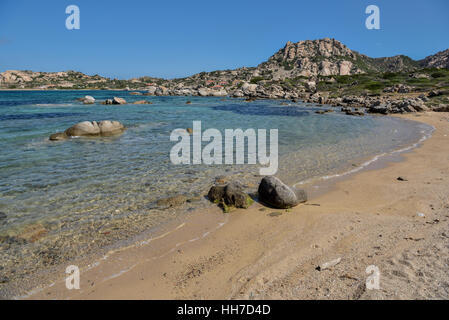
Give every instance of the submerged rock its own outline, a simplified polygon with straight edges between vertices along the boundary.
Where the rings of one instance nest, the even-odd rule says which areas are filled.
[[[144,100],[141,100],[133,102],[133,104],[137,105],[148,104],[152,104],[152,102]]]
[[[346,111],[345,113],[346,115],[359,116],[363,116],[365,115],[363,111],[357,110],[352,111],[352,110],[350,111]]]
[[[57,132],[59,133],[52,134],[49,138],[49,140],[54,141],[60,141],[65,140],[69,138],[65,133],[66,132]]]
[[[333,110],[327,109],[325,110],[318,110],[314,112],[317,114],[324,114],[333,112]]]
[[[27,242],[35,242],[40,239],[46,235],[47,235],[48,231],[42,224],[38,223],[34,223],[34,224],[27,225],[21,232],[18,236],[18,238],[19,238],[26,241]]]
[[[293,207],[299,204],[307,201],[307,196],[305,191],[301,189],[291,188],[285,184],[279,179],[275,177],[271,176],[267,176],[262,179],[258,189],[259,197],[261,201],[273,207],[281,209],[285,209]]]
[[[157,205],[160,207],[165,208],[177,207],[183,205],[188,200],[186,196],[182,195],[176,195],[178,196],[174,196],[166,198],[161,199],[157,201]]]

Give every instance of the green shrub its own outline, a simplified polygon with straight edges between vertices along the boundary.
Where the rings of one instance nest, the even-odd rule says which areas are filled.
[[[259,76],[257,77],[253,77],[250,81],[250,83],[255,84],[256,84],[261,81],[264,80],[264,77]]]
[[[442,71],[439,71],[435,72],[431,74],[432,78],[441,78],[446,76],[446,73]]]
[[[372,81],[370,81],[364,85],[364,88],[370,90],[370,91],[374,91],[382,89],[385,87],[384,83]]]
[[[384,79],[390,79],[394,78],[398,76],[396,73],[388,72],[387,72],[383,74],[382,77]]]
[[[340,75],[335,77],[336,81],[341,84],[347,84],[351,82],[352,81],[351,76],[347,75]]]

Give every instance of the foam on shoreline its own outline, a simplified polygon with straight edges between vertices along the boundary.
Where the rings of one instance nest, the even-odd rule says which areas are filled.
[[[335,178],[339,178],[356,173],[366,168],[370,165],[385,157],[392,155],[400,154],[411,150],[417,147],[426,140],[430,138],[435,130],[435,127],[431,126],[431,130],[427,134],[424,130],[420,132],[424,135],[416,142],[412,144],[412,145],[388,152],[386,152],[376,155],[355,168],[344,172],[335,174],[322,176],[317,178],[316,177],[304,180],[293,184],[293,187],[304,185],[314,182],[330,180]]]

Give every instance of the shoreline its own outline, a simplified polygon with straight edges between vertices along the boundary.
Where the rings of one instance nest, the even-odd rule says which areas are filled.
[[[305,104],[315,104],[316,106],[330,108],[339,108],[348,115],[355,116],[364,116],[367,114],[395,115],[429,111],[444,112],[449,112],[449,105],[446,104],[447,100],[436,99],[431,105],[427,105],[434,97],[444,96],[447,92],[439,91],[435,89],[428,92],[420,91],[414,91],[387,93],[380,95],[373,94],[369,95],[365,94],[359,94],[343,97],[345,98],[329,98],[330,92],[320,92],[318,91],[304,92],[298,95],[297,93],[288,93],[285,95],[280,95],[257,94],[253,91],[240,92],[239,94],[210,90],[206,93],[194,92],[186,93],[183,91],[173,91],[165,92],[164,90],[151,92],[144,89],[74,89],[39,89],[29,88],[27,89],[0,89],[0,92],[13,91],[22,92],[62,92],[67,91],[72,92],[81,91],[118,91],[129,92],[128,96],[133,92],[140,92],[142,96],[153,97],[183,97],[187,98],[202,97],[214,97],[224,99],[243,99],[247,102],[253,102],[258,100],[289,101],[296,103],[300,101]],[[329,111],[327,110],[321,110],[321,115]],[[160,88],[166,88],[162,86],[157,88]]]
[[[432,135],[436,129],[432,125],[431,128],[428,132],[421,137],[418,141],[410,145],[404,147],[402,146],[394,150],[359,159],[352,159],[355,160],[361,160],[361,164],[356,166],[355,168],[344,171],[323,176],[310,178],[293,184],[293,187],[297,187],[306,186],[312,184],[326,184],[326,181],[329,181],[329,184],[335,184],[339,180],[344,179],[365,170],[381,169],[387,166],[391,162],[402,161],[402,154],[409,152],[418,147],[427,140],[432,137]],[[392,117],[405,118],[397,115],[390,115]],[[407,118],[408,121],[420,122],[411,119]]]
[[[94,227],[89,233],[85,232],[91,239],[103,241],[102,246],[96,248],[93,244],[87,252],[82,250],[77,250],[78,255],[70,255],[73,251],[69,251],[72,247],[70,244],[72,237],[70,235],[70,229],[65,233],[61,233],[56,229],[51,229],[43,222],[39,220],[29,225],[36,229],[29,228],[30,232],[25,235],[29,238],[32,237],[36,237],[38,247],[34,246],[33,255],[30,256],[38,255],[36,259],[28,259],[33,263],[32,267],[24,269],[17,266],[13,266],[7,270],[12,270],[16,272],[4,272],[8,277],[5,284],[2,289],[0,295],[5,296],[9,296],[9,294],[5,294],[2,292],[10,292],[5,290],[17,288],[19,285],[23,284],[33,289],[35,283],[40,283],[40,278],[43,273],[43,279],[52,274],[64,274],[61,268],[65,267],[67,263],[71,262],[76,264],[80,261],[90,260],[85,258],[86,257],[92,257],[92,260],[111,248],[127,246],[131,243],[142,236],[150,234],[154,231],[157,233],[160,226],[164,225],[168,221],[157,221],[158,227],[150,221],[143,218],[138,220],[140,225],[146,226],[142,228],[129,228],[127,229],[125,223],[131,224],[130,220],[122,219],[123,223],[121,226],[120,219],[113,220],[113,224],[104,228],[98,228],[98,235]],[[248,174],[249,170],[244,172],[245,177],[231,175],[233,179],[239,179],[241,178],[248,182],[248,192],[254,192],[260,179],[256,178],[253,178],[252,174]],[[70,245],[65,246],[70,249],[66,251],[55,249],[57,250],[52,249],[59,246],[53,246],[54,241],[61,234],[62,234],[61,239]],[[352,159],[349,159],[347,163],[346,162],[340,166],[332,170],[332,172],[341,172],[341,170],[351,169],[351,163]],[[196,204],[198,200],[194,196],[190,201],[186,202],[185,209],[193,210],[196,208],[190,208]],[[164,212],[158,211],[157,214],[161,217],[167,215],[171,216],[175,212]],[[205,199],[203,197],[198,204],[198,206],[207,203],[210,207],[214,206]],[[21,230],[11,234],[13,237],[22,233],[25,228]],[[118,226],[119,231],[115,232],[113,226]],[[315,176],[317,177],[321,174],[326,173],[331,171],[324,171]],[[83,238],[84,243],[89,243],[89,241],[86,242],[87,235]],[[363,162],[363,158],[356,158],[357,164],[359,160]],[[49,236],[45,235],[45,230],[49,230]],[[202,191],[207,193],[208,185],[205,185],[206,189]],[[186,213],[183,209],[181,214],[183,217]],[[42,253],[46,261],[40,258]],[[32,240],[30,245],[34,245],[34,240]],[[373,116],[377,118],[381,119],[381,116]],[[349,120],[350,119],[343,115],[343,117]],[[85,231],[86,230],[81,228],[77,231],[81,230]],[[410,142],[414,142],[417,138],[414,140],[410,140]],[[190,197],[187,193],[186,196],[190,199]],[[288,165],[289,160],[285,160]],[[170,218],[166,220],[172,220],[172,216]],[[5,241],[10,241],[7,237]],[[408,143],[404,143],[403,145],[408,145]],[[42,242],[44,245],[39,246]],[[75,244],[73,247],[78,248]],[[397,143],[397,147],[401,145]],[[12,237],[12,241],[16,240]],[[25,269],[25,273],[21,271]],[[130,230],[130,233],[125,230]],[[295,182],[294,180],[288,182]],[[28,232],[26,229],[24,233]],[[47,238],[49,241],[45,242]],[[89,264],[90,261],[85,262]],[[45,257],[49,254],[48,258]],[[15,256],[14,259],[18,259]],[[20,286],[22,290],[24,288]]]
[[[117,271],[117,266],[112,265],[112,263],[106,263],[101,266],[96,266],[95,271],[89,270],[85,276],[96,280],[86,279],[96,284],[94,285],[89,285],[89,292],[71,292],[67,296],[67,290],[61,285],[56,284],[27,298],[96,298],[149,298],[153,299],[160,298],[197,298],[200,296],[207,299],[214,298],[246,297],[244,294],[238,294],[233,290],[229,291],[232,287],[239,286],[239,282],[236,283],[232,271],[239,271],[232,267],[225,268],[225,275],[216,274],[214,269],[219,269],[222,264],[227,265],[228,255],[235,259],[236,254],[225,245],[226,239],[231,240],[228,235],[222,233],[230,233],[235,235],[235,238],[239,239],[245,237],[231,229],[235,227],[241,230],[250,230],[253,235],[259,236],[259,240],[265,243],[267,239],[260,229],[251,225],[251,217],[255,218],[255,222],[259,220],[263,230],[272,224],[273,219],[280,220],[292,220],[297,222],[296,224],[282,223],[288,230],[300,227],[305,221],[297,221],[300,217],[303,211],[318,211],[322,215],[322,205],[316,206],[312,203],[291,209],[291,212],[284,213],[279,217],[270,217],[258,211],[263,208],[258,204],[253,205],[250,209],[244,210],[238,210],[229,214],[229,221],[218,229],[212,234],[208,233],[208,241],[189,241],[187,228],[180,230],[177,235],[171,235],[169,239],[164,237],[167,244],[170,242],[175,245],[168,251],[166,256],[159,256],[160,260],[156,269],[160,272],[155,271],[151,272],[144,277],[148,281],[137,279],[136,270],[131,271],[126,268]],[[352,180],[359,180],[360,176],[370,172],[387,170],[392,167],[406,163],[411,154],[415,153],[433,140],[433,137],[418,148],[408,152],[403,155],[406,160],[396,163],[387,163],[385,168],[377,168],[373,171],[366,169],[345,177],[339,181],[334,182],[336,185],[330,188],[324,194],[312,199],[312,202],[319,202],[333,193],[338,192],[340,184],[351,183]],[[241,251],[247,252],[244,259],[236,260],[237,264],[244,268],[251,266],[266,265],[267,261],[258,261],[266,255],[269,256],[264,258],[269,260],[270,254],[264,254],[259,245],[252,240],[249,248],[243,247],[236,240],[230,242],[229,247]],[[144,266],[153,263],[148,261],[148,256],[151,256],[151,252],[154,248],[136,248],[122,251],[121,251],[116,258],[123,261],[123,255],[127,257],[128,269],[130,265],[134,268],[143,272]],[[207,295],[208,290],[192,290],[199,285],[189,285],[190,278],[195,279],[209,278],[209,282],[219,276],[216,283],[210,284],[216,286],[222,283],[224,287],[220,286],[221,290],[211,290],[211,295]],[[141,282],[152,282],[160,284],[156,293],[140,295],[136,289],[141,288]],[[167,275],[171,269],[175,269],[170,274],[181,274],[182,281],[173,287],[173,292],[163,284],[167,279],[175,280]],[[218,218],[212,225],[218,221],[223,214],[218,211],[203,209],[210,212],[203,212],[198,215],[200,221],[206,216]],[[285,245],[285,242],[280,235],[271,235],[269,231],[270,236],[274,237],[278,241],[269,241],[267,245],[272,249],[267,251],[272,254],[274,246]],[[278,226],[272,226],[287,238],[292,236],[290,232],[284,230]],[[95,274],[110,274],[111,278],[106,278],[103,283],[97,284],[102,279],[96,278]],[[107,285],[116,287],[125,285],[126,290],[118,289],[115,293],[110,290],[106,290]],[[445,114],[432,114],[431,119],[440,118],[444,118]],[[178,259],[182,261],[175,264],[183,266],[173,268],[172,264]],[[219,247],[222,249],[213,255],[213,247]],[[82,288],[87,286],[83,281],[83,273],[82,271],[81,283]],[[275,249],[275,253],[288,256],[288,252],[282,253]],[[411,119],[418,118],[409,115],[400,117]],[[191,233],[195,224],[190,222],[189,227]],[[223,275],[226,278],[226,274],[232,275],[229,279],[223,279]],[[215,278],[206,275],[210,273],[215,273]],[[180,240],[184,239],[184,245],[178,245]],[[427,124],[429,115],[421,115],[426,118]],[[268,282],[273,281],[277,276],[272,279],[268,278]],[[191,264],[197,267],[189,267],[189,260]],[[190,270],[182,276],[185,269]],[[286,268],[289,264],[288,263],[280,269]],[[167,271],[162,273],[165,269],[160,266],[165,266]],[[199,281],[200,284],[205,285],[204,281]],[[307,249],[301,246],[302,252]],[[317,232],[320,232],[322,228],[318,228]],[[209,254],[209,259],[204,259]],[[209,246],[206,242],[212,242]],[[228,281],[232,284],[230,288]],[[285,211],[283,210],[272,210],[275,211]],[[128,295],[124,296],[125,291]],[[272,209],[266,209],[267,212]],[[295,219],[295,213],[298,213]],[[177,251],[176,248],[182,248]],[[132,264],[130,261],[136,261]],[[167,264],[170,260],[171,264]]]

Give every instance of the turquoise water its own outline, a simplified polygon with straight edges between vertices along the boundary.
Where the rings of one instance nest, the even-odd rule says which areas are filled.
[[[290,184],[341,171],[351,166],[354,160],[397,149],[414,143],[431,130],[427,126],[394,118],[373,116],[357,117],[347,116],[337,111],[324,115],[314,114],[320,107],[293,102],[287,106],[278,101],[259,101],[248,103],[238,99],[187,97],[163,97],[131,96],[128,92],[100,91],[0,92],[0,211],[7,215],[0,222],[0,240],[4,250],[0,255],[0,263],[6,270],[29,259],[28,266],[54,264],[66,257],[71,258],[135,234],[195,207],[210,205],[202,197],[218,175],[226,175],[241,179],[251,188],[257,188],[259,165],[225,165],[219,166],[193,165],[175,166],[170,162],[169,153],[174,144],[169,138],[173,129],[192,127],[192,120],[202,120],[202,129],[217,128],[224,134],[224,129],[248,128],[279,129],[279,176]],[[128,129],[122,136],[96,139],[80,138],[62,142],[52,142],[48,140],[50,134],[63,131],[77,122],[108,119],[121,121]],[[114,96],[125,98],[129,102],[145,99],[153,102],[153,105],[134,105],[108,106],[99,104],[83,105],[74,100],[90,94],[99,102]],[[177,194],[184,194],[194,199],[178,210],[157,207],[157,199]],[[106,239],[102,235],[107,233],[111,235]],[[193,102],[187,106],[187,99]]]

